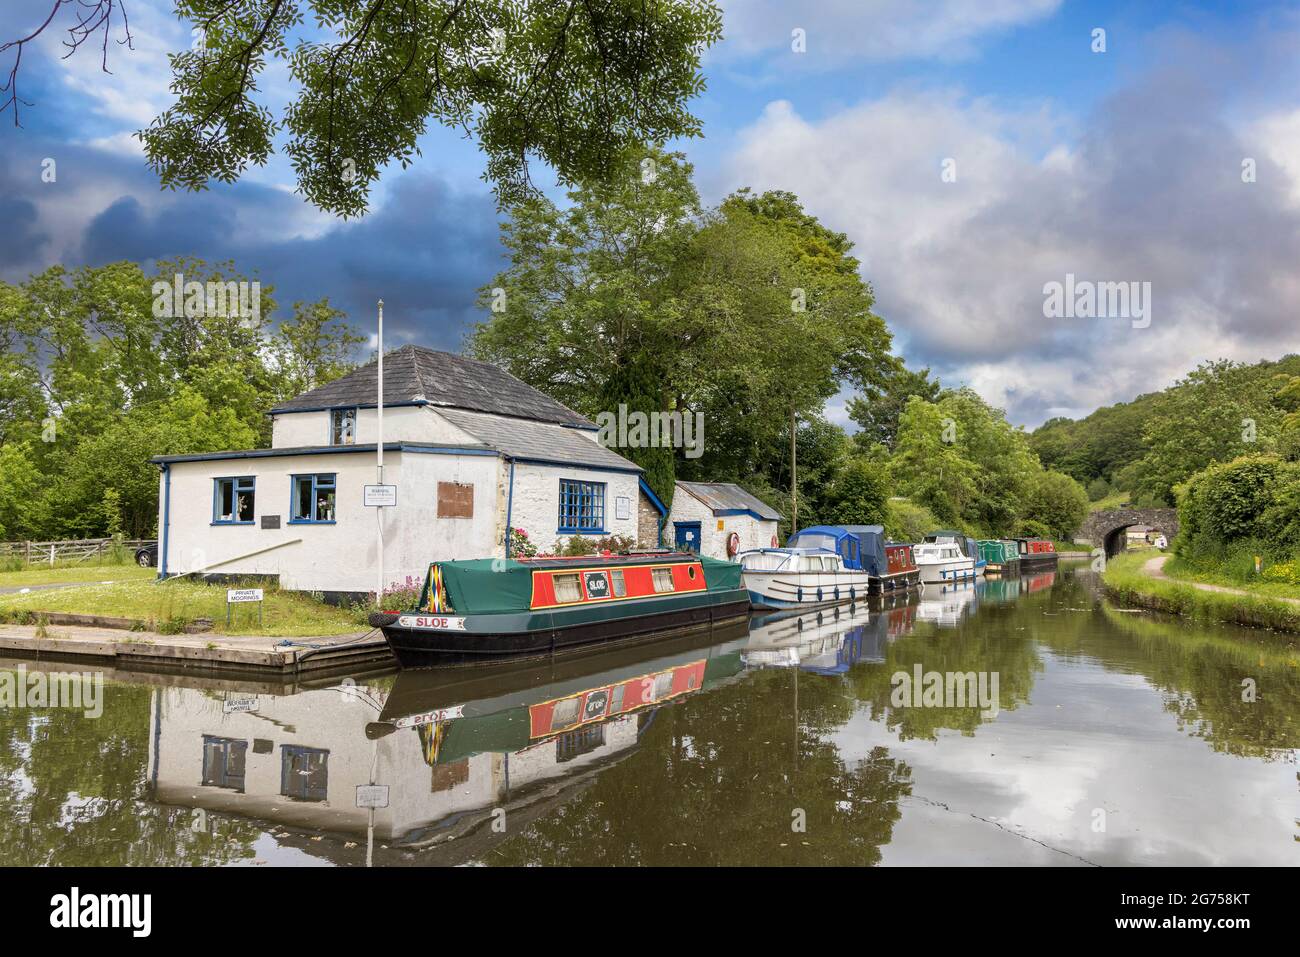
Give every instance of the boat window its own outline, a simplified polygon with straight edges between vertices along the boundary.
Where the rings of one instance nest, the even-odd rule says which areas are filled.
[[[653,586],[656,593],[670,592],[675,590],[675,585],[673,580],[672,569],[667,567],[652,569]]]
[[[555,574],[553,578],[556,601],[562,603],[581,601],[583,596],[579,582],[579,577],[577,573]]]
[[[613,595],[616,597],[626,597],[626,584],[623,570],[613,570],[611,572]]]
[[[775,571],[786,567],[790,560],[790,556],[786,553],[768,552],[756,552],[742,556],[741,563],[743,569],[758,571]]]
[[[787,547],[796,547],[814,549],[822,549],[833,552],[837,550],[837,540],[835,536],[822,533],[814,533],[800,532],[793,539],[787,542]]]
[[[576,696],[557,702],[554,707],[552,713],[551,729],[555,730],[575,723],[579,712],[580,699]]]
[[[620,684],[612,689],[609,712],[611,714],[617,714],[623,710],[626,685]]]
[[[672,692],[674,674],[672,670],[659,673],[655,676],[654,691],[654,696],[655,700],[659,700],[668,695]]]

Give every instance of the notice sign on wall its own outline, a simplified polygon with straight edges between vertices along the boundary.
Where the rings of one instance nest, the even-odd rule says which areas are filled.
[[[393,485],[376,485],[363,485],[363,506],[368,507],[391,507],[397,505],[397,487]]]
[[[357,785],[356,790],[356,807],[361,808],[369,808],[380,809],[389,807],[389,785]]]

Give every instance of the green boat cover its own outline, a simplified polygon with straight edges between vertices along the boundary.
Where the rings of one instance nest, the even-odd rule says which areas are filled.
[[[451,608],[443,610],[459,616],[470,615],[527,612],[530,607],[532,588],[532,571],[545,567],[549,569],[557,566],[503,559],[476,559],[439,562],[431,566],[421,591],[420,609],[430,609],[430,580],[435,567],[440,575],[445,596]],[[708,592],[741,589],[741,568],[740,564],[700,556]],[[618,567],[621,563],[616,560],[602,563],[598,557],[566,567]]]
[[[1015,544],[1001,540],[980,540],[978,543],[979,557],[989,563],[1000,564],[1018,559],[1018,549]]]

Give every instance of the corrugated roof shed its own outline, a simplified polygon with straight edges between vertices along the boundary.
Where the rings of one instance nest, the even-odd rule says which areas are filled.
[[[424,402],[436,407],[459,408],[593,429],[594,423],[494,365],[459,355],[408,344],[385,354],[385,404]],[[271,410],[271,414],[348,406],[375,406],[377,402],[377,363],[372,362],[347,375],[282,403]]]
[[[508,457],[640,472],[641,468],[633,462],[604,447],[587,435],[573,428],[555,424],[500,417],[458,409],[439,408],[438,414],[483,443],[502,452]]]
[[[729,510],[743,510],[752,512],[765,520],[780,520],[782,517],[780,513],[738,485],[731,483],[704,483],[680,481],[676,484],[688,492],[716,513]]]

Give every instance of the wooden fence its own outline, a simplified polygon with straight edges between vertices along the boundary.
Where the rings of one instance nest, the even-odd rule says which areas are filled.
[[[17,557],[28,565],[84,562],[111,552],[117,546],[124,548],[133,556],[136,550],[144,546],[157,544],[154,540],[119,540],[111,538],[37,542],[33,541],[0,542],[0,561]]]

